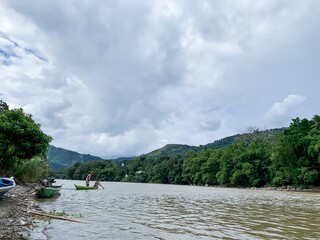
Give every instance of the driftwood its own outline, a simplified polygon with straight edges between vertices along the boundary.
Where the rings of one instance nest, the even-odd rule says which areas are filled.
[[[55,219],[63,220],[67,221],[76,222],[80,223],[89,224],[89,222],[86,222],[74,219],[64,218],[66,217],[57,216],[50,214],[45,213],[35,212],[30,211],[31,214],[35,215],[44,216],[42,217],[47,217]]]

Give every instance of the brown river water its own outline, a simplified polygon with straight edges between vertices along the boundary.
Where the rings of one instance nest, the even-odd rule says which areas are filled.
[[[84,181],[58,180],[56,184],[62,184],[60,195],[56,198],[42,201],[39,206],[46,211],[66,212],[71,218],[89,222],[89,224],[78,223],[58,220],[52,220],[39,223],[39,227],[34,229],[30,239],[70,240],[75,239],[122,239],[126,240],[141,239],[175,240],[222,239],[320,239],[320,193],[261,190],[188,186],[153,184],[101,182],[105,189],[82,191],[76,191],[73,184],[80,184],[84,185]]]

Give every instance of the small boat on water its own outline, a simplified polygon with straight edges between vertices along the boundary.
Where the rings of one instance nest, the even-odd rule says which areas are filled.
[[[60,190],[60,188],[52,187],[41,187],[36,190],[36,196],[39,198],[50,198],[58,194]]]
[[[55,184],[55,179],[51,177],[48,178],[43,180],[42,182],[42,186],[37,189],[36,190],[36,196],[39,198],[50,198],[55,196],[58,195],[59,191],[60,191],[61,185],[53,185],[54,182]]]
[[[74,184],[76,188],[76,190],[93,190],[98,189],[98,187],[90,186],[83,186]]]
[[[4,195],[9,191],[14,188],[16,184],[13,177],[9,178],[0,178],[0,198]]]

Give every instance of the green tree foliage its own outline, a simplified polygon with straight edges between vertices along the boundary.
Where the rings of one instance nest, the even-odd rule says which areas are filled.
[[[167,173],[169,169],[167,167],[167,159],[165,159],[156,164],[154,166],[152,174],[150,178],[150,182],[155,183],[168,183]]]
[[[220,163],[219,170],[216,174],[216,178],[219,185],[229,185],[230,183],[231,172],[233,168],[233,163],[234,155],[233,148],[234,150],[234,145],[232,145],[225,148],[221,157],[220,158]]]
[[[316,116],[310,121],[303,119],[298,119],[300,118],[293,119],[288,129],[287,129],[279,136],[277,145],[272,155],[272,169],[271,173],[273,185],[289,185],[300,186],[319,185],[319,169],[320,165],[319,160],[319,141],[320,131],[317,127],[317,121],[320,116]]]
[[[316,168],[320,163],[320,116],[316,115],[315,115],[311,121],[311,129],[308,133],[308,138],[310,141],[307,151],[311,159],[313,159],[314,163],[313,167]]]
[[[193,151],[190,151],[186,154],[185,159],[182,168],[183,169],[182,176],[184,181],[189,184],[196,184],[196,177],[195,175],[200,171],[201,163],[201,159],[197,158],[197,154]]]
[[[202,165],[200,169],[201,169],[202,175],[202,184],[207,185],[217,185],[218,183],[216,176],[220,168],[220,159],[223,153],[223,150],[221,149],[214,149],[209,151],[210,154],[207,159]]]
[[[183,157],[180,155],[176,155],[178,156],[173,156],[169,158],[168,163],[168,173],[167,180],[168,178],[168,183],[175,184],[181,184],[185,183],[182,178],[182,173]]]
[[[7,110],[9,110],[9,106],[6,104],[8,103],[6,103],[1,100],[0,101],[0,112]]]
[[[255,131],[250,134],[248,139],[246,136],[245,140],[240,138],[237,144],[240,151],[238,152],[239,158],[236,162],[235,166],[237,168],[233,174],[231,181],[232,186],[253,186],[260,187],[266,185],[269,181],[269,172],[270,158],[272,147],[272,143],[268,136],[263,134],[259,131]]]
[[[81,163],[80,162],[76,162],[78,163],[75,163],[73,167],[71,167],[66,170],[66,174],[69,178],[74,179],[76,179],[75,174],[76,170],[80,167]]]
[[[67,174],[69,178],[84,180],[86,175],[90,170],[94,173],[92,178],[109,181],[148,182],[170,184],[215,185],[242,187],[282,186],[287,185],[308,187],[312,185],[319,186],[320,170],[320,117],[316,115],[310,121],[306,119],[294,119],[288,128],[262,131],[253,128],[249,132],[228,139],[228,144],[209,148],[210,144],[196,148],[188,148],[184,145],[167,145],[163,150],[157,150],[152,153],[121,162],[104,161],[97,163],[86,163],[78,164],[67,170]],[[219,141],[215,143],[222,143],[225,141]]]
[[[46,152],[49,146],[49,142],[51,141],[51,137],[47,135],[40,129],[40,125],[33,120],[31,115],[24,113],[22,109],[14,109],[10,110],[7,104],[0,100],[0,173],[4,175],[14,175],[17,173],[22,179],[24,171],[31,168],[31,166],[37,166],[36,162],[43,167],[43,161],[48,165],[46,161]],[[39,173],[39,177],[44,175]],[[34,157],[38,156],[38,158]]]

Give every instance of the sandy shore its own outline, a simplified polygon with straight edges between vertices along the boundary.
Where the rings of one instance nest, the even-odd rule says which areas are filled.
[[[36,185],[17,185],[17,186],[1,198],[0,199],[0,240],[26,239],[30,236],[29,232],[37,225],[38,220],[34,219],[36,218],[30,214],[30,211],[40,210],[37,203],[34,198],[34,192]]]

